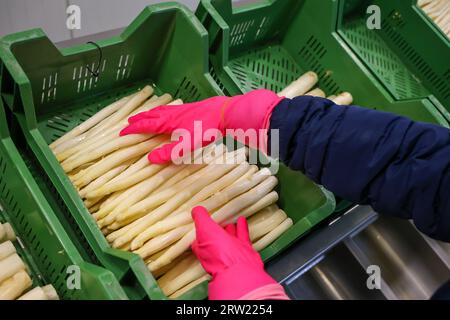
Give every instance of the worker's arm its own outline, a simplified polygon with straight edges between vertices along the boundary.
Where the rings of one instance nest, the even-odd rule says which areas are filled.
[[[201,129],[204,134],[207,130],[225,134],[228,129],[253,130],[261,137],[261,129],[280,129],[280,159],[293,169],[302,171],[309,177],[344,199],[363,204],[370,204],[379,213],[412,219],[420,230],[431,237],[450,242],[450,130],[430,124],[419,123],[396,115],[353,106],[338,106],[326,99],[305,96],[292,99],[282,99],[269,90],[256,90],[244,95],[232,97],[214,97],[200,102],[178,106],[163,106],[140,114],[130,119],[130,124],[121,134],[146,133],[171,133],[178,129],[191,133],[188,137],[163,146],[152,151],[149,157],[153,163],[163,163],[177,158],[177,147],[181,144],[186,144],[185,152],[210,143],[215,137],[207,139],[196,133],[195,121],[201,121]]]
[[[419,230],[433,238],[450,242],[450,130],[434,125],[416,122],[393,114],[352,106],[338,106],[326,99],[305,96],[292,99],[285,99],[273,110],[270,120],[270,129],[279,129],[280,141],[280,159],[292,169],[301,171],[317,183],[321,184],[338,196],[357,203],[371,205],[377,212],[403,218],[412,219]]]

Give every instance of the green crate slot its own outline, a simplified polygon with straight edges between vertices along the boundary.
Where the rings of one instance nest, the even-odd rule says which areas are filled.
[[[450,53],[450,41],[416,4],[417,0],[394,1],[384,0],[377,0],[370,4],[378,5],[381,9],[381,30],[369,30],[366,26],[367,16],[365,12],[368,5],[366,1],[361,0],[353,3],[352,10],[344,10],[342,6],[346,5],[348,0],[340,0],[342,5],[340,10],[341,20],[337,32],[342,36],[351,48],[370,70],[397,100],[403,100],[428,97],[445,118],[450,122],[450,67],[448,60]]]
[[[0,99],[0,125],[1,129],[0,142],[0,220],[10,222],[14,229],[19,240],[15,243],[18,252],[25,260],[31,271],[34,285],[53,284],[61,299],[126,299],[126,295],[111,272],[90,263],[82,257],[69,236],[59,222],[55,213],[49,205],[15,146],[9,135],[2,102]],[[74,265],[79,266],[81,273],[81,288],[77,290],[69,290],[66,283],[68,275],[67,268]],[[24,247],[19,245],[19,241]]]

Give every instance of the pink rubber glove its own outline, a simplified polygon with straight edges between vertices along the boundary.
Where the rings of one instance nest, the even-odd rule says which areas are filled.
[[[227,225],[224,229],[213,221],[204,207],[199,206],[191,210],[196,229],[196,239],[192,245],[192,249],[204,268],[212,277],[209,286],[209,299],[214,300],[259,299],[288,299],[282,287],[264,271],[264,266],[260,256],[253,248],[250,240],[247,222],[245,218],[241,217],[237,220],[237,224]]]
[[[129,125],[121,131],[120,136],[131,134],[148,133],[170,134],[179,128],[189,132],[189,139],[185,139],[181,136],[176,141],[162,146],[152,151],[149,155],[149,160],[153,163],[160,164],[165,163],[183,156],[193,150],[207,145],[220,137],[230,133],[227,129],[255,130],[257,138],[256,144],[248,141],[243,141],[239,135],[232,135],[237,139],[251,146],[266,151],[267,133],[270,116],[274,108],[283,98],[268,90],[256,90],[243,95],[232,97],[217,96],[203,101],[175,106],[161,106],[149,111],[143,112],[129,118]],[[194,126],[194,121],[201,121],[201,128]],[[207,130],[210,136],[203,136]]]

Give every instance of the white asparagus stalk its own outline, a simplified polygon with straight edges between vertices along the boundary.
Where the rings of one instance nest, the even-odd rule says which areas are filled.
[[[50,284],[43,287],[42,288],[44,292],[48,299],[49,300],[59,300],[59,297],[54,287]]]
[[[10,277],[3,281],[0,285],[0,300],[13,300],[17,298],[26,290],[32,285],[32,281],[29,275],[23,270],[19,270],[18,272],[14,274]]]
[[[181,192],[177,197],[181,195],[180,199],[186,199],[192,196],[208,184],[219,178],[237,166],[237,164],[227,165],[217,165],[208,165],[174,186],[158,193],[156,193],[134,205],[125,212],[118,215],[116,219],[118,222],[132,219],[137,216],[140,217],[150,210],[162,204],[176,193],[180,191]],[[229,158],[234,157],[236,153],[240,152],[241,162],[245,160],[245,153],[238,151],[229,153]]]
[[[292,219],[288,218],[287,218],[279,225],[270,232],[261,238],[256,242],[253,244],[253,248],[258,251],[260,251],[267,247],[286,231],[293,225],[293,223]]]
[[[112,123],[116,122],[118,117],[129,109],[132,105],[134,106],[141,92],[139,92],[130,96],[130,98],[123,104],[119,110],[111,115],[83,134],[68,141],[54,150],[56,156],[59,161],[66,158],[68,154],[73,154],[75,150],[83,150],[78,148],[88,143],[93,138],[96,140],[98,140],[111,132],[112,127]],[[142,98],[142,94],[140,97]]]
[[[83,142],[78,144],[72,148],[60,153],[56,153],[56,157],[60,162],[72,156],[74,157],[79,156],[85,153],[90,152],[110,141],[119,138],[119,132],[128,124],[127,117],[120,122],[113,126],[99,132],[94,135],[87,137]],[[128,116],[132,116],[140,112],[150,110],[165,103],[170,102],[171,96],[167,94],[160,97],[153,97],[132,113]]]
[[[147,85],[140,91],[127,101],[123,107],[122,107],[116,112],[106,119],[106,120],[102,122],[102,126],[90,133],[91,136],[95,136],[98,133],[110,127],[115,125],[122,120],[128,116],[131,112],[137,108],[149,98],[153,93],[154,89],[150,86]]]
[[[130,98],[129,97],[125,97],[115,102],[104,108],[88,119],[68,132],[66,134],[50,144],[50,148],[53,150],[64,142],[76,137],[82,134],[90,129],[102,121],[123,106]]]
[[[84,188],[79,191],[79,193],[80,197],[85,198],[86,198],[86,196],[110,181],[112,179],[128,168],[131,163],[131,161],[122,164],[115,168],[114,168],[103,175],[99,177],[93,181]],[[97,198],[102,196],[103,195],[99,195]]]
[[[310,91],[305,94],[307,96],[312,96],[325,98],[326,96],[326,95],[323,90],[320,89],[320,88],[316,88]]]
[[[210,186],[205,187],[196,194],[189,200],[169,215],[167,218],[173,217],[184,211],[189,211],[196,205],[202,201],[231,185],[235,182],[241,181],[239,179],[250,177],[258,170],[257,166],[250,166],[247,162],[243,162],[236,168],[218,180],[209,185]]]
[[[195,265],[198,260],[192,252],[183,253],[184,258],[180,259],[181,256],[177,258],[178,262],[170,269],[158,279],[158,284],[161,288],[161,286],[166,286],[166,285],[171,282],[183,273],[190,267]],[[155,255],[157,260],[161,255]]]
[[[130,222],[139,218],[147,213],[147,211],[138,211],[143,206],[139,205],[143,203],[146,205],[150,203],[154,204],[158,203],[154,206],[160,205],[174,195],[178,191],[172,188],[161,192],[148,192],[148,189],[140,189],[127,200],[127,206],[120,205],[116,208],[108,215],[105,218],[100,224],[103,225],[110,225],[111,229],[115,230]],[[161,177],[151,188],[157,188],[162,182]],[[198,169],[198,167],[190,166],[188,167],[193,171]],[[146,210],[152,209],[148,205]],[[151,193],[147,198],[144,197]],[[158,178],[158,175],[154,176]]]
[[[177,228],[169,232],[154,238],[149,241],[144,245],[137,250],[133,248],[133,243],[131,246],[131,250],[135,250],[133,252],[139,255],[144,259],[159,251],[164,248],[169,246],[181,238],[189,231],[190,227],[189,225],[185,225]]]
[[[170,299],[176,299],[180,297],[189,291],[193,289],[202,283],[206,281],[207,281],[211,280],[211,276],[208,274],[206,274],[204,275],[196,280],[195,280],[184,287],[178,290],[169,296]]]
[[[25,294],[21,296],[18,300],[57,300],[59,299],[55,289],[50,285],[43,287],[36,287],[29,291]]]
[[[309,71],[293,82],[287,87],[278,94],[279,96],[288,98],[292,98],[303,95],[307,92],[314,87],[314,86],[318,81],[318,77],[316,73]]]
[[[6,279],[12,276],[16,273],[20,271],[25,269],[25,265],[22,260],[17,253],[13,253],[15,254],[10,255],[4,259],[0,260],[0,283]]]
[[[142,211],[145,216],[140,220],[139,226],[128,232],[113,243],[113,246],[116,247],[135,238],[132,242],[131,247],[133,250],[142,246],[150,238],[145,230],[150,227],[155,223],[167,216],[171,212],[180,206],[180,204],[192,197],[196,193],[210,183],[233,169],[236,165],[210,165],[174,187],[166,190],[148,198],[152,200],[151,207],[156,209],[146,214]],[[123,219],[130,219],[129,215],[124,217],[119,215],[116,220],[120,221],[129,221]],[[241,153],[243,161],[245,158],[245,153]],[[173,197],[163,204],[169,197]],[[229,155],[235,156],[234,152]],[[160,207],[156,208],[159,204],[162,204]],[[125,215],[130,212],[128,210]],[[135,214],[133,218],[137,216]]]
[[[221,223],[227,220],[242,209],[261,199],[275,187],[278,181],[274,176],[270,176],[258,185],[249,191],[235,198],[222,207],[211,215],[212,219],[217,222]],[[172,246],[160,257],[155,261],[149,264],[150,271],[156,270],[169,263],[175,258],[187,250],[195,239],[195,228],[193,227],[185,236]]]
[[[125,148],[139,143],[150,139],[156,135],[142,134],[138,134],[134,135],[130,135],[121,137],[110,142],[105,144],[94,151],[86,153],[81,156],[71,160],[70,158],[60,164],[65,172],[69,172],[78,167],[86,163],[91,162],[109,154],[123,148]]]
[[[270,169],[262,169],[256,174],[244,180],[236,182],[233,186],[214,195],[208,199],[198,204],[199,206],[203,206],[210,212],[222,206],[232,199],[256,186],[270,176]],[[156,223],[145,231],[145,236],[150,237],[158,235],[178,227],[192,222],[192,219],[190,209],[189,209],[167,218]]]
[[[75,185],[80,188],[88,184],[95,179],[104,174],[113,168],[128,160],[137,156],[141,156],[142,154],[147,153],[167,138],[164,136],[159,136],[150,140],[142,142],[134,146],[129,147],[115,152],[109,155],[84,171],[79,173],[76,178],[74,182]]]
[[[96,196],[104,196],[112,193],[118,191],[128,188],[135,185],[140,182],[151,177],[163,169],[167,167],[166,165],[161,165],[149,164],[148,166],[133,174],[129,176],[113,182],[110,182],[100,187],[96,191],[91,192],[91,196],[95,197]]]
[[[169,166],[164,169],[157,174],[137,184],[131,188],[122,193],[118,196],[112,201],[108,204],[101,208],[95,218],[99,220],[113,213],[116,208],[117,208],[116,212],[119,213],[123,210],[129,207],[133,204],[139,201],[148,195],[171,176],[184,168],[186,166],[183,165],[179,166]],[[112,217],[112,221],[114,221],[116,217]]]
[[[204,276],[205,272],[201,264],[197,262],[190,266],[189,266],[187,270],[181,274],[171,281],[163,281],[164,276],[158,282],[164,294],[168,296],[190,283],[193,279],[197,279]]]
[[[333,99],[332,100],[335,104],[340,105],[349,105],[353,102],[353,98],[351,94],[347,92],[343,92]]]
[[[17,252],[12,242],[8,240],[9,241],[4,242],[0,244],[0,260],[1,260]]]
[[[16,236],[14,231],[10,223],[5,223],[0,226],[2,226],[3,234],[3,238],[0,238],[0,242],[10,240],[10,241],[14,241],[16,240]]]
[[[170,264],[169,264],[162,268],[152,273],[153,277],[157,279],[169,272],[171,270],[175,267],[183,260],[187,257],[193,255],[191,251],[187,251],[181,255]],[[154,261],[163,254],[169,248],[167,248],[153,255],[146,259],[145,260],[146,265],[147,265],[153,261]]]
[[[273,210],[274,208],[278,209],[278,207],[274,204],[278,201],[279,197],[277,192],[276,191],[272,191],[261,199],[255,203],[241,211],[238,216],[235,216],[227,221],[226,224],[235,223],[240,216],[247,218],[260,211],[266,208],[266,210],[270,209]]]
[[[280,209],[273,213],[269,211],[264,211],[253,217],[254,219],[248,220],[250,238],[252,242],[253,241],[262,237],[267,234],[277,226],[283,222],[287,217],[286,213]]]
[[[338,96],[335,95],[331,95],[327,97],[327,99],[332,101]]]
[[[104,199],[103,197],[99,197],[97,198],[93,198],[85,200],[83,202],[86,208],[90,210],[89,211],[91,211],[91,209]]]
[[[99,202],[95,204],[91,207],[88,208],[88,211],[92,214],[93,214],[98,211],[102,202],[101,200],[100,202]]]

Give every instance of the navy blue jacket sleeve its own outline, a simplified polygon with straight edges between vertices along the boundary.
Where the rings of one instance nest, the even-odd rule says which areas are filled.
[[[301,171],[314,181],[324,186],[338,196],[356,203],[371,205],[377,212],[403,218],[412,219],[419,230],[433,238],[450,242],[450,130],[439,126],[412,121],[406,118],[392,114],[354,106],[339,106],[326,99],[305,96],[292,99],[285,99],[274,109],[270,121],[270,129],[279,129],[279,158],[292,169]]]

